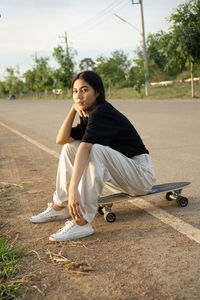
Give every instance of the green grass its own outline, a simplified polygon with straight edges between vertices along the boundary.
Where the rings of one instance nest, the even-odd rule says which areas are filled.
[[[151,87],[150,85],[150,96],[146,98],[144,89],[141,90],[141,94],[139,94],[136,90],[132,88],[116,89],[112,89],[111,94],[110,96],[107,92],[107,98],[110,99],[163,99],[192,99],[191,94],[191,89],[190,84],[184,83],[180,84],[176,83],[178,84],[173,84],[172,86],[162,87]],[[195,83],[195,94],[196,98],[200,98],[200,87],[199,83]]]
[[[21,247],[10,247],[8,246],[8,242],[11,238],[9,236],[5,236],[0,238],[0,299],[6,299],[4,300],[14,299],[23,294],[23,291],[21,291],[22,281],[18,280],[15,279],[16,274],[17,275],[19,267],[19,260],[25,256],[26,256],[25,251],[25,249]]]
[[[126,99],[139,99],[137,100],[144,99],[180,99],[192,99],[191,94],[191,87],[190,83],[175,83],[171,86],[163,87],[154,87],[150,86],[150,96],[148,97],[145,96],[144,86],[141,90],[140,94],[133,88],[111,89],[111,91],[107,90],[106,91],[106,96],[108,100],[117,99],[125,100]],[[49,93],[48,95],[39,97],[38,96],[34,96],[28,95],[30,96],[17,97],[17,99],[23,100],[56,100],[54,99],[61,100],[72,100],[72,95],[69,94],[71,93],[61,95],[56,98],[56,96]],[[199,82],[195,82],[195,94],[196,98],[200,98],[200,84]],[[9,98],[0,98],[3,100],[7,100]],[[12,100],[10,101],[14,101],[16,100]]]

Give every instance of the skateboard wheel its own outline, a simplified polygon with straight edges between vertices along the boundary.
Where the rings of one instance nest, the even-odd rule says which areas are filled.
[[[115,222],[116,218],[116,215],[113,213],[111,212],[104,215],[106,221],[110,223]]]
[[[166,194],[166,198],[168,201],[172,201],[173,199],[171,197],[173,194],[173,192],[167,192]]]
[[[186,207],[188,204],[188,199],[185,197],[180,197],[178,200],[178,204],[182,207]]]
[[[98,212],[100,215],[104,215],[103,208],[104,207],[100,206],[98,208]]]

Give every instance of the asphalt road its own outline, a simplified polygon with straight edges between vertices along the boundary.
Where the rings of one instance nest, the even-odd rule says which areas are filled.
[[[200,169],[200,101],[179,101],[157,101],[146,101],[116,100],[111,102],[114,106],[127,116],[137,129],[150,153],[156,171],[158,183],[173,181],[192,181],[193,185],[193,196],[199,195],[200,189],[199,181]],[[71,106],[73,102],[60,100],[54,101],[24,101],[15,100],[13,101],[0,101],[0,120],[5,123],[54,150],[60,152],[61,147],[55,144],[56,136],[60,126]]]
[[[186,218],[192,224],[197,213],[196,226],[200,227],[200,204],[198,203],[200,199],[200,101],[184,100],[161,100],[149,101],[115,100],[110,102],[130,119],[143,139],[144,143],[149,150],[156,173],[157,183],[162,183],[178,181],[189,181],[193,183],[189,188],[185,190],[185,195],[192,199],[189,210],[187,208]],[[59,153],[62,148],[55,144],[56,135],[61,124],[73,103],[72,101],[56,100],[51,101],[43,100],[32,101],[21,100],[0,101],[0,121],[5,123],[54,150]],[[171,209],[170,207],[165,209]]]
[[[150,153],[157,177],[157,184],[178,181],[189,181],[193,183],[182,193],[189,198],[189,205],[184,208],[180,208],[175,203],[167,202],[161,197],[155,197],[151,198],[152,203],[157,207],[168,213],[177,220],[181,220],[187,224],[191,224],[193,228],[200,229],[200,169],[200,101],[184,100],[146,101],[116,100],[111,102],[114,106],[127,116],[137,129]],[[11,101],[2,100],[0,103],[0,122],[1,122],[13,128],[53,150],[59,153],[62,148],[55,144],[56,135],[63,120],[72,105],[72,101],[56,100],[58,101],[21,101],[17,100]],[[192,257],[188,255],[189,278],[193,277],[193,269],[195,269],[195,277],[199,269],[199,243],[192,242]],[[198,293],[199,291],[199,286],[192,286]],[[200,299],[200,293],[196,298],[193,297],[185,299]],[[21,138],[16,135],[16,141]],[[153,216],[149,215],[153,223]],[[180,231],[177,236],[180,240]],[[189,287],[189,280],[186,286]],[[149,246],[153,241],[149,241]]]

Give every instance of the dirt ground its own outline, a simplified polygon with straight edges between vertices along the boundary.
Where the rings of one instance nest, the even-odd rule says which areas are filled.
[[[52,196],[55,186],[55,180],[58,160],[27,142],[6,129],[0,127],[0,179],[1,185],[6,183],[15,184],[2,193],[0,204],[1,222],[1,234],[11,234],[13,244],[28,246],[28,252],[33,254],[23,259],[20,268],[20,272],[26,279],[25,287],[26,293],[22,298],[27,300],[34,299],[48,299],[57,300],[74,299],[78,300],[91,299],[121,299],[125,300],[144,299],[168,299],[183,299],[187,300],[200,299],[200,278],[199,274],[200,258],[199,245],[158,220],[127,202],[114,207],[117,217],[117,222],[110,224],[106,223],[100,214],[96,216],[93,224],[96,234],[78,241],[62,243],[52,242],[48,239],[49,235],[55,232],[64,225],[62,221],[40,224],[32,224],[28,221],[30,216],[39,212],[47,207],[47,203],[52,201]]]

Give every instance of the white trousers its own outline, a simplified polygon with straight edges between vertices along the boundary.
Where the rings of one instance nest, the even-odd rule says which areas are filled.
[[[129,158],[107,146],[103,146],[99,144],[94,144],[91,149],[87,164],[78,187],[81,197],[82,204],[86,212],[83,216],[88,222],[92,222],[95,216],[98,207],[97,200],[101,194],[105,185],[115,193],[120,192],[124,192],[133,195],[145,195],[150,191],[155,181],[155,175],[153,167],[148,154],[143,154]],[[64,145],[61,152],[58,168],[56,184],[56,190],[53,197],[54,203],[60,206],[67,206],[68,198],[68,190],[73,170],[73,166],[77,150],[80,143],[79,141],[75,141]]]

